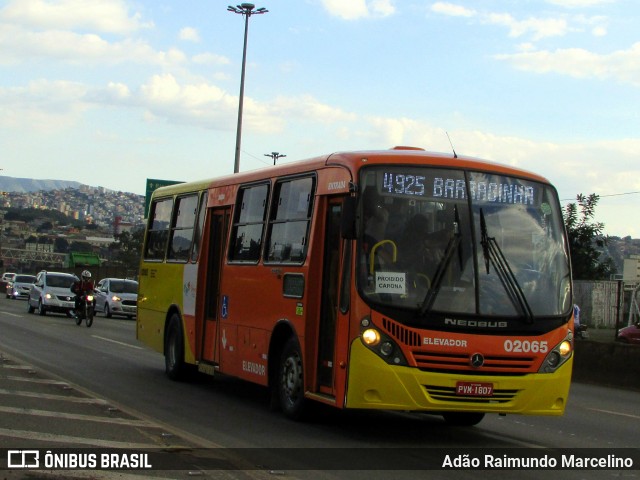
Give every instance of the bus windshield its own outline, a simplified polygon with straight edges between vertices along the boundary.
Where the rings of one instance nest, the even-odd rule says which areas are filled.
[[[562,215],[555,189],[549,185],[500,174],[428,167],[374,166],[362,170],[359,233],[358,287],[364,299],[373,305],[414,311],[423,317],[433,313],[490,317],[515,318],[531,323],[538,318],[567,315],[570,310],[570,271]]]

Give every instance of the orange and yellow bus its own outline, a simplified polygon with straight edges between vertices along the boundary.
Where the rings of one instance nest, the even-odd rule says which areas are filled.
[[[572,283],[567,239],[556,189],[543,177],[526,171],[482,160],[434,153],[411,147],[397,147],[389,150],[337,153],[220,178],[161,187],[153,193],[140,268],[137,338],[165,356],[166,375],[177,380],[189,369],[228,375],[269,387],[276,404],[291,418],[302,418],[310,401],[346,408],[418,411],[439,414],[450,424],[475,425],[488,413],[562,415],[567,404],[573,361]]]

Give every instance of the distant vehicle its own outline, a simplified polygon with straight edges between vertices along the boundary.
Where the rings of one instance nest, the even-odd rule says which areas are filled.
[[[0,282],[3,284],[1,285],[6,287],[7,283],[13,280],[16,274],[17,273],[9,272],[5,272],[2,276]]]
[[[138,282],[134,280],[113,278],[105,278],[100,281],[95,289],[96,309],[97,312],[103,312],[106,317],[110,318],[114,315],[123,315],[132,318],[136,316],[137,310],[137,302]]]
[[[624,343],[635,344],[640,344],[640,321],[638,323],[622,328],[618,331],[618,335],[616,340]]]
[[[6,297],[11,299],[24,298],[28,298],[31,285],[36,281],[36,276],[32,275],[16,274],[13,281],[7,283],[6,288]]]
[[[31,287],[27,301],[29,313],[34,313],[35,309],[38,309],[40,315],[46,315],[47,312],[54,312],[65,313],[70,316],[75,307],[74,295],[70,289],[73,283],[79,280],[76,275],[65,273],[41,271],[37,276],[35,283]]]

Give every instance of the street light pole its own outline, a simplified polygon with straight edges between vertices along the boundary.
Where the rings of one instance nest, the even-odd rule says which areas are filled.
[[[272,158],[273,160],[273,165],[276,165],[276,162],[278,158],[286,157],[286,155],[285,154],[281,154],[277,152],[273,152],[269,154],[264,154],[264,155]]]
[[[264,8],[259,8],[254,11],[255,5],[250,3],[243,3],[235,7],[228,6],[227,10],[245,16],[245,22],[244,39],[241,76],[238,115],[235,152],[234,173],[239,173],[241,139],[242,121],[244,90],[245,72],[248,30],[249,16],[257,14],[263,14],[269,11]]]

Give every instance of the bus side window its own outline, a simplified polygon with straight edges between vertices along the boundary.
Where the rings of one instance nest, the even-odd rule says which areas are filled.
[[[306,177],[277,182],[274,197],[278,201],[274,201],[269,224],[269,234],[265,260],[269,262],[286,263],[301,263],[305,260],[308,247],[308,238],[309,226],[312,212],[314,191],[314,177]]]
[[[173,197],[153,201],[150,209],[149,224],[144,257],[147,260],[164,260],[173,206]]]
[[[229,254],[229,260],[256,263],[259,259],[266,212],[267,201],[269,190],[269,184],[260,184],[241,188],[238,193]]]
[[[187,196],[180,197],[176,200],[173,223],[170,233],[169,251],[166,259],[186,262],[189,258],[193,238],[198,202],[198,196],[196,194]]]
[[[205,216],[208,197],[208,192],[205,190],[201,197],[199,208],[198,219],[196,225],[196,230],[194,234],[193,243],[193,247],[191,255],[191,262],[197,262],[198,258],[202,237],[203,228]]]

